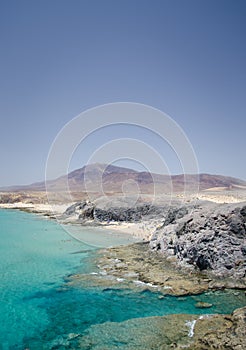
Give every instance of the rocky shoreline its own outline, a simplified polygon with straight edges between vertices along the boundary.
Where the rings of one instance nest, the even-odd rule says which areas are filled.
[[[147,242],[145,243],[136,243],[131,245],[108,249],[101,252],[97,262],[99,267],[103,274],[113,276],[117,278],[137,281],[143,284],[143,288],[157,288],[164,294],[179,296],[199,294],[208,290],[224,289],[225,288],[246,290],[245,279],[236,279],[229,277],[218,277],[204,271],[194,270],[189,267],[185,266],[181,269],[177,266],[176,258],[165,258],[160,253],[150,250]]]
[[[50,218],[56,218],[61,224],[73,224],[85,226],[101,226],[107,229],[130,233],[145,241],[144,245],[139,244],[109,249],[101,258],[105,260],[101,265],[109,266],[109,271],[121,278],[122,270],[136,270],[131,272],[142,275],[150,283],[160,283],[166,280],[159,266],[164,265],[166,271],[170,270],[177,280],[185,280],[181,283],[185,285],[191,281],[190,277],[195,278],[201,290],[218,287],[239,288],[246,288],[246,202],[222,204],[201,201],[181,203],[177,202],[171,206],[164,202],[158,205],[151,205],[147,203],[141,203],[134,207],[125,206],[116,206],[106,203],[98,204],[85,200],[68,206],[64,205],[54,207],[42,205],[31,207],[19,206],[18,209],[40,214]],[[123,260],[116,266],[107,263],[115,259]],[[183,288],[191,293],[196,293],[196,287]],[[145,265],[149,271],[148,277],[143,268]],[[175,287],[178,294],[183,292]],[[156,281],[154,276],[162,276]],[[141,271],[138,271],[138,261],[140,261],[139,267]],[[158,271],[154,271],[158,265]],[[52,209],[57,211],[52,213]]]
[[[92,286],[102,286],[106,288],[139,288],[153,290],[157,290],[164,295],[182,296],[199,294],[209,290],[215,290],[228,288],[246,290],[246,203],[220,204],[201,201],[182,203],[176,203],[170,207],[164,204],[160,205],[151,205],[143,203],[134,208],[114,206],[102,207],[88,201],[82,201],[71,205],[65,211],[58,210],[54,215],[49,211],[41,210],[37,212],[50,218],[55,217],[63,223],[112,227],[122,231],[126,226],[128,231],[138,235],[146,241],[129,245],[104,249],[98,252],[96,263],[98,270],[90,276],[81,274],[69,276],[65,282],[68,287],[78,286],[88,282]],[[246,307],[234,311],[232,315],[217,315],[201,318],[190,315],[177,315],[125,321],[135,332],[130,335],[136,334],[143,349],[179,349],[183,348],[192,349],[232,349],[241,350],[246,347]],[[101,349],[104,345],[103,340],[107,333],[114,328],[115,324],[94,325],[93,333],[98,332],[101,340],[93,340],[89,329],[86,335],[76,337],[77,348],[86,349]],[[188,336],[186,321],[189,325],[188,330],[193,332],[192,337]],[[146,333],[146,339],[144,347],[141,338]],[[22,209],[35,213],[33,208]],[[138,231],[140,226],[145,226],[145,230]],[[124,347],[129,350],[136,347]],[[141,323],[143,329],[138,330]],[[124,339],[128,339],[127,333]],[[123,341],[120,336],[119,342]]]
[[[160,206],[147,204],[142,204],[132,208],[126,207],[99,207],[93,203],[87,201],[83,201],[70,206],[64,213],[61,218],[65,222],[71,222],[71,218],[75,222],[85,225],[89,222],[91,224],[127,223],[136,225],[140,223],[147,226],[152,224],[152,230],[151,234],[142,237],[149,241],[148,246],[151,252],[155,251],[159,253],[163,260],[168,259],[179,268],[185,271],[186,274],[186,270],[202,272],[211,278],[213,276],[217,278],[227,278],[246,285],[246,203],[226,204],[217,204],[209,202],[198,202],[172,206],[164,205]],[[132,228],[134,235],[134,225]],[[157,259],[157,255],[153,255]]]
[[[133,319],[120,323],[120,333],[118,324],[108,322],[102,325],[96,325],[89,328],[84,336],[78,338],[78,348],[86,350],[94,350],[105,349],[112,350],[118,348],[116,344],[120,344],[122,349],[130,350],[139,349],[146,350],[153,349],[160,350],[177,349],[202,350],[213,349],[244,350],[246,343],[245,337],[246,317],[246,308],[236,309],[231,315],[212,315],[208,316],[186,315],[174,315],[159,317],[153,317],[138,319]],[[114,334],[114,343],[116,346],[108,345],[109,341],[109,334]]]
[[[246,321],[246,307],[236,310],[230,315],[202,315],[176,314],[167,316],[151,317],[140,319],[132,319],[119,323],[109,322],[92,326],[87,331],[76,338],[76,348],[80,349],[95,350],[104,349],[112,350],[117,348],[116,344],[121,344],[122,349],[131,350],[138,348],[145,350],[154,349],[162,350],[169,349],[219,349],[244,350],[246,343],[245,331]],[[89,275],[83,274],[71,275],[65,280],[68,288],[81,288],[85,285],[90,288],[99,287],[105,290],[131,289],[144,292],[148,290],[156,292],[164,299],[168,295],[183,297],[190,295],[197,295],[198,301],[200,294],[209,290],[214,291],[229,288],[235,288],[235,296],[239,293],[236,289],[245,290],[245,285],[240,279],[236,282],[230,278],[211,278],[203,271],[193,271],[189,269],[179,269],[172,259],[166,259],[158,252],[150,250],[148,241],[124,246],[105,249],[98,251],[95,263],[95,272]],[[211,304],[196,302],[196,308],[209,308]],[[112,333],[114,339],[112,343]]]
[[[181,268],[187,266],[200,271],[205,271],[217,277],[230,277],[237,281],[240,280],[246,284],[246,206],[243,202],[241,205],[237,204],[215,205],[197,205],[192,211],[188,212],[186,207],[170,211],[163,224],[153,235],[150,244],[151,249],[158,251],[166,257],[174,257]]]
[[[165,295],[183,296],[199,294],[209,290],[215,290],[229,288],[246,290],[246,280],[245,276],[246,266],[246,203],[234,204],[214,204],[205,202],[170,208],[156,223],[157,228],[151,237],[150,241],[102,250],[99,255],[97,261],[99,272],[90,277],[90,284],[113,288],[131,288],[154,289]],[[127,343],[127,339],[134,336],[137,344],[125,348],[129,350],[141,345],[141,349],[210,349],[229,349],[243,350],[246,346],[246,307],[234,311],[232,315],[215,315],[207,317],[200,317],[188,315],[174,315],[168,316],[126,321],[123,329],[129,325],[131,330],[123,335],[116,337],[117,341]],[[99,349],[105,346],[108,333],[114,329],[115,324],[95,326],[80,338],[80,349]],[[130,211],[109,209],[100,212],[100,218],[112,219],[112,212],[125,218]],[[156,219],[154,214],[155,208],[149,213],[145,206],[139,213],[146,213],[140,219]],[[67,282],[71,285],[79,285],[85,276],[78,275]],[[127,220],[137,222],[139,218],[131,215],[127,216]],[[187,329],[184,325],[189,325],[190,329],[187,337]],[[80,219],[85,220],[86,216],[81,215]],[[93,338],[98,331],[98,339]],[[92,209],[89,215],[93,215]]]
[[[179,350],[183,349],[194,350],[203,350],[214,349],[221,350],[225,349],[230,350],[244,350],[246,343],[245,339],[246,317],[246,307],[235,310],[231,315],[188,315],[184,314],[163,316],[159,317],[151,317],[132,319],[118,323],[119,322],[109,322],[94,325],[88,328],[83,335],[76,333],[65,334],[49,343],[47,349],[63,349],[104,350],[115,350],[120,348],[126,350],[133,350],[137,349],[146,350],[165,350],[174,349]]]

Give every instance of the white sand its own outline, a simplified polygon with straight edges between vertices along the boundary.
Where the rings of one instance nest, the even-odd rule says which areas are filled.
[[[150,240],[152,235],[156,229],[161,223],[163,219],[157,220],[157,219],[150,221],[143,221],[139,223],[115,222],[111,222],[108,224],[104,224],[103,228],[116,231],[123,233],[130,234],[138,238],[145,240]],[[52,204],[36,204],[20,202],[14,203],[8,203],[0,204],[0,208],[15,209],[27,209],[36,213],[44,214],[46,213],[55,215],[59,215],[65,212],[66,209],[74,203],[58,204],[50,205]],[[188,201],[198,199],[205,200],[217,203],[237,203],[246,201],[246,191],[235,192],[231,193],[225,193],[221,192],[213,193],[209,193],[204,191],[186,198]],[[72,222],[78,220],[76,215],[73,217],[70,216],[68,221],[72,224]]]
[[[60,205],[40,204],[36,204],[20,202],[15,202],[17,203],[2,203],[0,204],[0,208],[11,209],[28,209],[31,211],[43,213],[58,214],[62,214],[69,206],[73,204],[73,203],[62,204]]]
[[[118,231],[123,233],[132,234],[134,237],[139,238],[145,240],[150,240],[152,235],[156,229],[160,224],[160,222],[154,221],[143,221],[140,223],[128,223],[124,222],[118,223],[112,223],[103,226],[105,229]]]
[[[242,194],[238,195],[234,194],[231,195],[227,194],[217,194],[199,193],[197,196],[198,199],[202,200],[206,200],[217,203],[238,203],[246,201],[246,194],[244,197]]]
[[[117,231],[123,233],[130,234],[137,238],[145,240],[149,240],[159,223],[157,222],[144,221],[140,223],[124,223],[126,222],[118,223],[116,222],[103,225],[103,228],[113,231]],[[0,204],[0,208],[11,209],[27,209],[36,213],[44,214],[47,213],[57,215],[64,213],[67,208],[74,203],[70,203],[58,205],[42,204],[35,204],[20,202],[15,203],[8,203]],[[76,220],[77,216],[69,217],[69,222],[72,223],[73,219]]]

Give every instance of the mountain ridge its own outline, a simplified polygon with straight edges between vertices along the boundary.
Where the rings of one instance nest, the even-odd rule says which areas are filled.
[[[52,180],[36,182],[29,185],[19,185],[4,187],[0,188],[1,191],[6,192],[31,191],[45,191],[47,186],[48,191],[61,191],[65,188],[67,181],[71,191],[96,191],[103,185],[106,191],[118,191],[126,183],[130,191],[134,191],[133,187],[137,186],[148,192],[153,190],[153,186],[157,187],[161,187],[165,190],[172,190],[177,191],[182,190],[185,186],[192,191],[199,183],[199,190],[222,189],[230,190],[235,189],[246,189],[246,181],[236,178],[228,176],[207,173],[195,174],[179,174],[171,175],[152,173],[145,171],[138,171],[134,169],[99,163],[85,165],[81,168],[73,170],[66,175],[60,176]]]

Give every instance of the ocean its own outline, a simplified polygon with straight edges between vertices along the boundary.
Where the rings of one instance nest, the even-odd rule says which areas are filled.
[[[123,321],[145,317],[184,313],[192,314],[217,313],[228,313],[237,307],[245,306],[245,297],[243,293],[233,291],[209,293],[199,296],[199,301],[211,302],[214,306],[209,309],[196,309],[197,297],[189,297],[179,298],[168,296],[163,297],[156,291],[130,289],[124,288],[108,288],[86,284],[78,286],[67,283],[67,278],[70,274],[83,273],[90,278],[96,270],[95,259],[97,252],[96,244],[89,245],[73,238],[56,222],[28,213],[12,210],[0,210],[0,275],[1,279],[0,288],[0,350],[21,349],[39,350],[44,349],[66,349],[66,337],[75,338],[97,325],[113,322],[120,325]],[[81,229],[80,235],[84,236],[84,242],[88,242],[86,235],[99,246],[123,244],[129,242],[129,238],[109,232],[109,236],[97,229],[76,228],[77,235]]]

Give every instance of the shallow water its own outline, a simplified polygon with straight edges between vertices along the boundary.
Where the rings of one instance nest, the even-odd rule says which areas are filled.
[[[120,284],[118,289],[98,287],[91,288],[85,285],[79,288],[65,285],[64,277],[72,273],[80,272],[89,273],[95,270],[93,257],[96,252],[94,248],[73,239],[55,222],[49,221],[30,214],[16,211],[0,210],[0,274],[1,278],[0,291],[0,343],[3,350],[10,349],[45,349],[51,348],[52,341],[68,333],[77,333],[81,334],[92,325],[101,324],[108,321],[119,322],[134,318],[165,315],[177,313],[202,314],[207,313],[229,313],[238,307],[245,305],[245,297],[243,292],[228,291],[224,292],[207,293],[199,296],[178,298],[167,296],[163,297],[156,291],[121,289]],[[210,309],[198,309],[194,306],[199,300],[214,304]],[[100,238],[97,230],[90,229],[88,234],[91,236],[95,235],[97,242]],[[101,243],[105,246],[105,233]],[[118,237],[120,243],[123,243],[122,237]],[[113,242],[117,244],[117,235]]]

